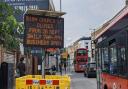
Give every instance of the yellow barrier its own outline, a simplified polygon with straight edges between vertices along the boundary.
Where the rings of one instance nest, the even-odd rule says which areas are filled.
[[[44,77],[43,79],[41,75],[28,75],[23,77],[17,78],[16,79],[16,89],[70,89],[70,81],[71,81],[69,76],[65,75],[66,76],[54,75],[46,75],[44,80]]]

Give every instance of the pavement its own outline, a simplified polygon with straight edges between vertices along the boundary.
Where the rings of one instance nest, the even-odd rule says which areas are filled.
[[[72,75],[73,71],[74,73],[73,69],[69,68],[71,69],[67,68],[66,73],[63,68],[62,73],[62,75],[70,75],[68,76]],[[59,71],[55,74],[57,75],[61,75],[61,73]]]
[[[63,70],[62,75],[70,75],[68,76],[73,75],[69,72],[66,72],[66,74]],[[56,75],[61,75],[60,72],[57,72]]]

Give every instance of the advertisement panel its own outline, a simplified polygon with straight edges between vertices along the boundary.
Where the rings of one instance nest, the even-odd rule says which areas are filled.
[[[64,45],[64,20],[63,18],[55,17],[50,17],[35,15],[30,15],[26,14],[24,18],[25,29],[24,36],[24,45],[27,46],[31,47],[35,47],[38,46],[36,47],[49,48],[62,48]]]

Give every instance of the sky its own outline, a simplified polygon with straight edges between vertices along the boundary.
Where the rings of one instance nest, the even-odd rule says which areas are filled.
[[[117,14],[125,5],[125,0],[61,0],[62,2],[62,12],[66,12],[66,13],[63,17],[65,22],[64,23],[64,37],[66,47],[68,45],[69,45],[78,39],[84,36],[86,37],[90,36],[92,29],[95,29],[101,26],[101,25],[109,20]],[[53,0],[53,2],[55,6],[56,11],[60,11],[60,0]]]

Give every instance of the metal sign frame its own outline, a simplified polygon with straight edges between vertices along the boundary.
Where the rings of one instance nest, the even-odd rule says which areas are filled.
[[[27,46],[27,47],[42,47],[42,48],[63,48],[64,45],[64,18],[60,18],[60,17],[50,17],[51,16],[31,15],[31,14],[25,14],[25,16],[24,16],[25,32],[24,32],[24,46]],[[49,22],[45,20],[43,21],[43,19],[48,19],[48,20],[52,20],[53,22]],[[36,30],[37,31],[38,30],[39,32],[31,32],[32,30],[30,30],[34,28],[34,30]],[[33,37],[30,37],[30,39],[28,39],[29,38],[28,35],[33,35]],[[50,37],[50,38],[44,39],[44,37]],[[34,41],[31,43],[31,40],[30,39],[32,39]],[[49,31],[46,33],[42,31]],[[44,25],[48,25],[49,24],[49,26],[44,26]],[[46,45],[43,44],[43,41],[44,41],[44,42]],[[45,43],[45,41],[47,41],[47,44]],[[55,32],[55,34],[51,32]],[[35,36],[34,35],[37,35],[37,37]],[[37,25],[40,24],[40,26]],[[41,37],[38,37],[40,35]],[[53,44],[55,42],[55,45]],[[30,40],[29,42],[27,41]],[[51,26],[50,28],[49,26]],[[35,42],[37,42],[36,44]],[[40,43],[38,44],[38,42]],[[56,44],[57,42],[58,44]],[[42,23],[41,20],[42,20]],[[38,40],[38,42],[37,41]],[[29,43],[30,42],[30,44]],[[56,36],[56,37],[55,37]],[[58,37],[58,38],[57,38]],[[55,38],[55,39],[54,39]],[[56,38],[57,38],[57,39]],[[44,40],[43,40],[44,39]],[[41,42],[41,43],[40,42]],[[42,43],[42,44],[41,43]]]

